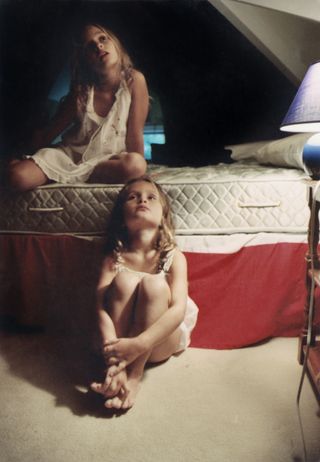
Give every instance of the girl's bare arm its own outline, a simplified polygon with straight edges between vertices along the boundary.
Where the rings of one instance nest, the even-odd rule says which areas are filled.
[[[133,73],[133,79],[130,84],[131,96],[132,99],[128,119],[127,126],[126,147],[128,152],[135,152],[140,153],[143,157],[144,153],[143,131],[149,108],[149,96],[146,82],[142,73],[135,70]]]
[[[102,343],[102,347],[108,340],[117,338],[113,321],[105,310],[103,301],[106,291],[110,285],[114,277],[113,263],[113,259],[109,257],[106,257],[103,262],[99,281],[97,287],[97,294],[96,292],[97,299],[96,304],[99,328]],[[104,381],[100,383],[94,382],[91,384],[91,388],[96,392],[105,395],[112,386],[113,380],[111,372],[116,366],[113,367],[106,363],[108,367],[106,373]],[[126,387],[126,375],[122,376],[115,382],[115,387],[120,390],[122,388],[124,398],[128,390]],[[117,358],[111,358],[114,364],[118,362]]]
[[[103,302],[104,296],[106,291],[110,285],[114,277],[113,263],[113,259],[110,257],[106,257],[103,262],[101,270],[100,277],[97,287],[96,296],[96,306],[98,318],[99,329],[101,335],[102,345],[106,343],[109,339],[114,339],[117,337],[114,325],[112,320],[106,311]]]
[[[187,285],[187,266],[186,259],[182,252],[177,249],[175,253],[168,277],[168,281],[171,292],[171,301],[168,310],[152,325],[138,336],[138,340],[139,342],[145,350],[151,350],[157,345],[163,342],[168,336],[174,332],[183,320],[185,314],[188,290]]]

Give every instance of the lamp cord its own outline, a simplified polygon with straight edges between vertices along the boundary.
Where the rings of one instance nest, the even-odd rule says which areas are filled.
[[[307,339],[301,376],[297,394],[296,403],[300,429],[303,447],[304,459],[305,462],[308,460],[304,433],[300,408],[300,401],[302,389],[307,369],[307,364],[312,338],[312,328],[314,312],[314,300],[315,284],[314,249],[314,232],[309,233],[309,240],[310,238],[309,246],[310,254],[309,256],[311,264],[311,283],[308,316]],[[310,229],[314,230],[315,221],[316,205],[316,197],[318,190],[320,186],[320,181],[318,181],[316,185],[312,194],[312,198],[310,220]]]

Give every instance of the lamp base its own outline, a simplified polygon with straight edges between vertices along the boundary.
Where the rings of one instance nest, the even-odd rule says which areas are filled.
[[[313,180],[320,180],[320,133],[319,133],[313,135],[309,138],[304,146],[303,151],[303,162],[308,173]]]

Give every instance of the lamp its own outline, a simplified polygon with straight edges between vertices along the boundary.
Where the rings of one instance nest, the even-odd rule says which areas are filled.
[[[281,125],[280,130],[290,132],[320,132],[320,61],[310,66],[286,115]],[[303,150],[303,161],[312,179],[316,180],[320,180],[320,134],[316,133],[308,139]]]
[[[319,221],[320,199],[317,199],[317,193],[320,185],[320,143],[320,61],[310,66],[286,115],[279,130],[291,132],[312,132],[303,149],[303,162],[311,178],[307,181],[310,218],[308,229],[308,253],[306,257],[307,264],[306,275],[306,281],[307,295],[305,309],[305,325],[300,335],[299,350],[299,361],[304,367],[308,375],[317,397],[320,401],[320,343],[317,337],[319,329],[315,326],[314,319],[315,306],[314,293],[315,286],[320,287],[320,263],[318,251],[319,235]],[[303,378],[302,379],[298,396],[300,395]]]

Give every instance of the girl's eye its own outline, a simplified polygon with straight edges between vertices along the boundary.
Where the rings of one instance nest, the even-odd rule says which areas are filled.
[[[86,51],[88,52],[95,51],[97,46],[95,41],[90,41],[92,42],[87,43],[85,47]],[[106,35],[102,35],[98,37],[98,41],[101,43],[106,43],[108,41],[108,37]]]
[[[158,197],[154,195],[150,195],[149,198],[151,200],[156,200],[157,198]]]

